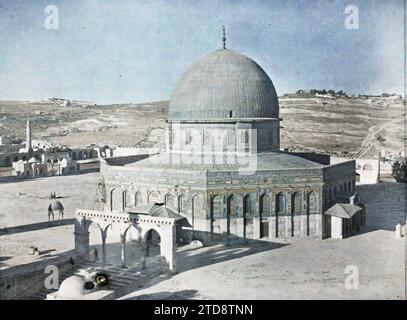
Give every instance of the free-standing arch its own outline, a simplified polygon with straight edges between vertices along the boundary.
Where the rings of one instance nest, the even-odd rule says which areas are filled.
[[[142,227],[141,238],[144,245],[146,249],[146,256],[148,256],[152,253],[157,253],[164,257],[167,262],[171,271],[176,271],[176,235],[174,235],[174,226],[170,225],[158,227],[152,226],[151,225]],[[157,250],[158,248],[158,252],[152,252],[152,250]]]
[[[182,216],[174,212],[172,217],[162,216],[155,216],[156,213],[162,209],[162,204],[152,204],[148,210],[148,214],[144,211],[141,213],[129,212],[121,213],[91,210],[76,210],[77,218],[75,224],[75,252],[77,257],[87,259],[89,256],[89,237],[88,226],[92,223],[99,224],[102,235],[102,240],[106,238],[107,230],[110,224],[121,234],[109,233],[116,238],[112,239],[116,244],[119,239],[122,243],[122,254],[126,240],[126,236],[129,230],[131,224],[137,231],[135,241],[142,241],[142,247],[145,248],[149,239],[149,230],[154,229],[159,235],[159,239],[161,243],[160,249],[160,253],[165,259],[171,271],[176,271],[176,255],[177,239],[182,240],[181,234],[178,234],[182,226],[188,225],[186,219]],[[142,259],[142,266],[145,266],[145,259]],[[112,255],[115,259],[118,255]]]
[[[135,254],[134,250],[129,250],[128,249],[128,245],[125,244],[130,241],[134,242],[133,241],[134,235],[132,236],[133,232],[137,235],[136,239],[139,244],[140,240],[140,230],[138,230],[136,226],[132,224],[130,224],[121,229],[120,233],[121,251],[121,263],[122,267],[132,266],[135,262],[139,262]],[[134,249],[134,245],[133,248]]]
[[[143,240],[146,245],[147,252],[147,256],[152,257],[150,256],[155,256],[160,255],[161,251],[161,235],[159,231],[154,228],[151,228],[145,232],[143,236]]]
[[[108,233],[109,227],[111,230],[112,226],[112,223],[108,222],[108,223],[95,222],[89,221],[85,226],[86,232],[90,233],[91,238],[93,233],[96,237],[96,242],[101,243],[101,261],[102,263],[106,263],[107,252],[106,245],[106,241]]]

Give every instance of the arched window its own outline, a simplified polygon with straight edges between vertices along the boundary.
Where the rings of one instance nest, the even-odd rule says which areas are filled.
[[[148,194],[148,203],[159,202],[160,202],[160,196],[159,192],[153,191]]]
[[[185,215],[184,209],[185,211],[184,204],[185,200],[185,196],[181,194],[182,195],[178,196],[178,212],[180,213],[184,213]]]
[[[135,194],[135,205],[137,206],[143,204],[143,200],[141,191],[137,191]]]
[[[116,194],[118,193],[116,189],[115,188],[110,191],[110,207],[111,211],[114,211],[116,209],[117,203]]]
[[[286,211],[286,206],[285,195],[282,193],[278,193],[276,196],[276,213],[279,215],[284,215]]]
[[[308,212],[311,213],[317,213],[318,211],[318,194],[315,192],[310,192],[308,195]]]
[[[222,216],[222,198],[219,194],[215,196],[211,197],[211,231],[215,233],[220,233],[220,223]]]
[[[254,202],[253,201],[252,194],[246,194],[243,199],[243,213],[246,217],[251,216],[252,216],[254,211],[253,212],[254,207],[253,209]]]
[[[348,186],[348,191],[352,191],[351,184],[350,180],[347,184]]]
[[[271,200],[269,195],[265,193],[259,196],[261,197],[259,199],[260,203],[260,213],[262,216],[263,217],[270,216],[271,214]]]
[[[127,190],[125,190],[123,193],[123,207],[125,208],[129,208],[133,205],[131,203],[131,199],[130,192]]]
[[[229,195],[227,199],[227,215],[230,217],[236,218],[238,215],[237,204],[236,197],[233,195]]]
[[[174,198],[172,194],[167,194],[165,198],[165,205],[170,208],[174,209]]]
[[[301,214],[302,208],[302,197],[300,193],[299,192],[295,192],[292,196],[292,213],[295,214]]]

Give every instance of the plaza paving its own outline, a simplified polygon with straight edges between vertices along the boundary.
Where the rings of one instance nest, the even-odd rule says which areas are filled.
[[[179,273],[171,277],[152,279],[142,288],[128,294],[122,299],[177,299],[181,298],[228,299],[405,299],[406,238],[396,239],[394,229],[398,221],[405,221],[405,185],[387,182],[375,185],[358,186],[362,201],[367,203],[367,224],[356,236],[343,240],[315,240],[293,239],[289,241],[273,242],[254,241],[249,244],[226,247],[222,245],[195,249],[189,246],[179,248],[178,257]],[[35,245],[46,255],[56,255],[74,248],[73,226],[69,224],[50,227],[46,224],[49,192],[56,191],[65,206],[67,219],[73,219],[75,208],[88,208],[91,204],[98,179],[98,174],[91,174],[35,180],[16,183],[0,184],[1,204],[1,226],[10,228],[0,232],[1,268],[32,262],[33,256],[28,254],[28,246]],[[351,264],[359,269],[359,290],[349,290],[345,288],[345,268]],[[119,255],[119,243],[110,243],[108,247],[108,257],[115,260]],[[137,257],[137,247],[129,253]]]

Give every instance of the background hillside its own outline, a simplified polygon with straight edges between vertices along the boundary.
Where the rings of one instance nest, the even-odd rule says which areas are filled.
[[[314,151],[349,156],[360,155],[368,157],[376,154],[380,148],[397,154],[401,149],[404,136],[403,118],[404,114],[403,100],[399,96],[381,97],[349,97],[345,96],[327,97],[309,97],[285,96],[280,98],[280,114],[282,118],[281,145],[295,151]],[[149,147],[164,144],[165,121],[168,115],[168,101],[138,104],[96,105],[78,102],[62,103],[53,99],[30,102],[0,101],[0,135],[16,140],[25,138],[25,124],[28,118],[32,120],[33,133],[34,139],[48,139],[54,143],[75,146],[83,146],[92,144],[116,146],[130,146]]]

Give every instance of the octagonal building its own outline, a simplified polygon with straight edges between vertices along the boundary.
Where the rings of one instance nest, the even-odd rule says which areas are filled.
[[[280,125],[278,96],[272,81],[266,72],[254,61],[245,55],[224,48],[206,55],[191,66],[179,79],[173,91],[169,106],[169,117],[167,121],[165,151],[158,154],[116,159],[108,158],[102,161],[101,170],[105,186],[105,211],[119,212],[130,211],[138,205],[154,202],[163,203],[186,217],[191,227],[184,230],[184,240],[216,241],[220,240],[301,237],[313,237],[322,238],[330,236],[329,218],[325,218],[324,211],[335,203],[340,192],[349,194],[355,192],[355,161],[350,161],[332,165],[328,156],[313,154],[299,154],[280,151]]]

